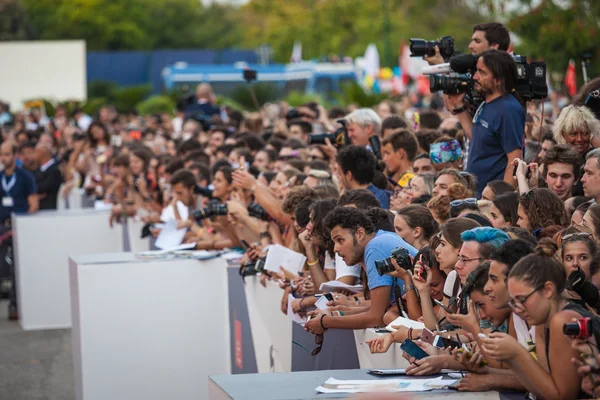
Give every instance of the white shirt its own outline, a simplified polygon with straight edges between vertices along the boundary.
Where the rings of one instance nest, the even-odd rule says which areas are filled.
[[[336,280],[346,276],[350,276],[360,278],[360,271],[361,267],[360,265],[348,266],[340,256],[336,252],[335,260],[326,252],[324,269],[332,270],[336,270]]]
[[[55,161],[52,157],[51,159],[41,166],[40,169],[41,172],[44,172],[51,166],[55,163]]]

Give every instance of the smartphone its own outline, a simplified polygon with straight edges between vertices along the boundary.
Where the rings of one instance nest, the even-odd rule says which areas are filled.
[[[331,293],[325,293],[323,296],[329,301],[333,301],[334,299]]]
[[[429,355],[410,339],[406,339],[400,346],[401,349],[407,354],[411,357],[413,357],[417,360],[420,360],[429,356]]]
[[[434,340],[432,344],[436,347],[439,348],[449,348],[451,349],[460,347],[461,345],[460,343],[454,340],[438,335],[436,335]]]
[[[443,304],[444,303],[438,300],[434,299],[433,299],[435,303],[444,309],[447,313],[454,314],[447,306]]]
[[[425,342],[433,345],[434,340],[436,336],[431,331],[426,328],[424,328],[422,332],[421,339],[419,339],[423,342]]]
[[[531,177],[531,171],[529,167],[528,165],[525,176],[528,181]],[[515,165],[513,169],[513,177],[516,177],[517,173],[517,171],[518,165]]]
[[[384,328],[377,328],[376,327],[375,332],[379,334],[385,334],[390,333],[392,332]]]
[[[251,247],[250,246],[247,242],[248,241],[246,241],[242,239],[241,241],[240,239],[240,243],[241,243],[243,248],[246,250],[247,250]]]

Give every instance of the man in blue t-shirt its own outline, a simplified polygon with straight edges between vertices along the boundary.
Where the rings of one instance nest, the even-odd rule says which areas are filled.
[[[334,251],[340,255],[346,264],[351,265],[360,264],[367,274],[371,300],[370,310],[357,314],[337,317],[321,314],[306,323],[305,329],[315,334],[321,333],[325,329],[331,328],[342,329],[362,329],[385,325],[383,319],[385,313],[394,298],[394,288],[397,284],[402,288],[403,284],[401,280],[385,275],[379,275],[375,266],[375,261],[384,259],[390,256],[392,251],[399,247],[405,248],[413,258],[419,252],[399,236],[392,232],[378,231],[368,217],[360,209],[339,207],[328,214],[325,221],[327,228],[331,230],[331,237],[335,244]]]
[[[11,215],[13,212],[17,214],[24,213],[35,213],[39,208],[39,204],[34,176],[28,171],[16,165],[17,148],[16,145],[10,142],[4,142],[0,147],[0,161],[3,165],[4,169],[0,174],[0,196],[1,200],[0,209],[0,222],[3,226],[2,231],[10,229]],[[10,270],[13,285],[11,290],[9,302],[9,320],[18,320],[18,313],[16,301],[16,285],[13,265]],[[2,245],[10,245],[6,243],[0,243]]]
[[[390,193],[379,188],[372,184],[376,172],[377,160],[373,153],[361,146],[350,145],[343,148],[338,152],[336,159],[336,174],[340,183],[346,190],[361,189],[368,189],[379,201],[382,208],[389,209]]]
[[[524,141],[525,113],[523,108],[519,102],[511,93],[514,88],[517,77],[517,70],[512,57],[506,52],[495,50],[488,50],[481,53],[477,61],[477,70],[473,78],[475,82],[475,90],[486,99],[478,109],[471,121],[468,117],[467,108],[464,102],[464,94],[448,96],[453,107],[453,113],[459,116],[464,129],[471,132],[471,139],[466,170],[477,176],[477,196],[480,197],[483,190],[489,181],[502,180],[514,184],[511,164],[514,159],[523,157]]]

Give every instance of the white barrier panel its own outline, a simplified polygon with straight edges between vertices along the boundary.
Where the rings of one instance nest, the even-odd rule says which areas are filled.
[[[259,373],[272,372],[290,372],[292,365],[292,323],[287,315],[283,314],[280,308],[281,300],[284,292],[279,286],[277,282],[267,280],[266,287],[261,286],[258,276],[251,276],[246,278],[245,288],[248,311],[258,371]]]
[[[73,325],[72,333],[76,400],[132,399],[159,400],[169,399],[190,400],[206,399],[208,395],[208,374],[230,374],[230,348],[226,262],[220,258],[207,261],[188,260],[163,260],[139,261],[130,253],[83,256],[71,258],[70,265]]]
[[[400,348],[400,344],[394,343],[386,353],[372,354],[369,347],[365,342],[383,335],[376,333],[374,329],[366,329],[362,330],[355,330],[354,332],[360,367],[362,369],[373,369],[371,368],[385,369],[407,368],[409,363],[402,355],[403,351]]]
[[[119,225],[111,229],[108,223],[109,213],[90,210],[70,210],[66,211],[43,211],[33,215],[13,215],[15,265],[17,282],[17,291],[21,326],[24,330],[67,328],[71,326],[68,262],[69,256],[80,254],[89,254],[107,252],[116,252],[122,250],[122,229]]]

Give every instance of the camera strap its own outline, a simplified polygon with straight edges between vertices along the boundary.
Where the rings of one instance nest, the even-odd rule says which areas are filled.
[[[408,318],[408,316],[404,308],[402,300],[402,293],[399,286],[395,280],[393,287],[394,285],[393,289],[396,305],[399,315],[403,317]]]

